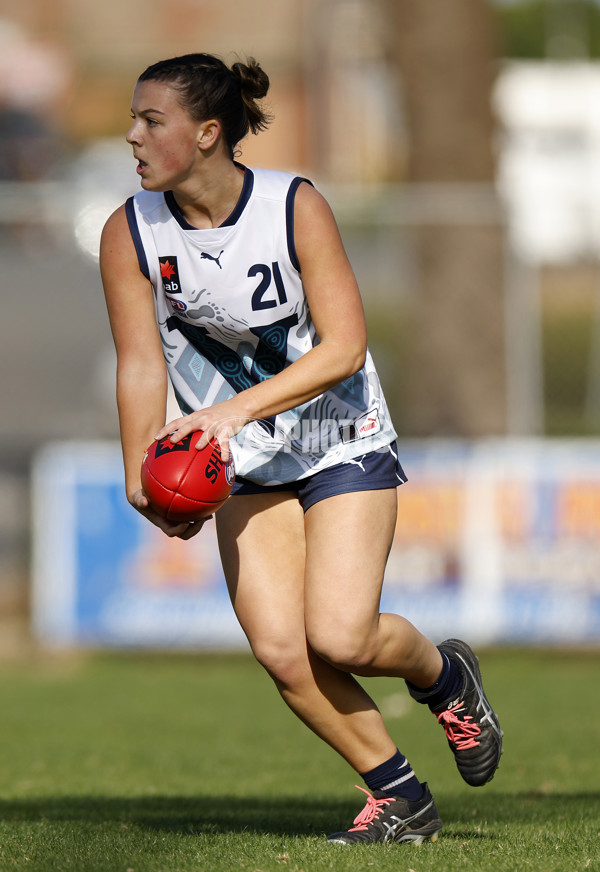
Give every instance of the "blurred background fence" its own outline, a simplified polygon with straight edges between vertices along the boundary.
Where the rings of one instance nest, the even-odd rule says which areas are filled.
[[[560,596],[593,616],[600,600],[595,551],[600,526],[600,6],[594,0],[445,0],[434,8],[417,0],[0,0],[0,270],[5,314],[0,322],[0,608],[7,650],[29,638],[33,591],[34,635],[49,639],[65,617],[51,610],[62,584],[91,586],[98,552],[88,539],[90,525],[103,526],[86,496],[82,533],[74,516],[60,512],[57,494],[74,509],[86,459],[93,468],[100,450],[108,495],[115,486],[114,358],[97,267],[98,232],[110,211],[139,187],[129,149],[123,140],[135,78],[151,61],[187,51],[256,55],[273,80],[268,100],[276,120],[269,131],[243,144],[241,158],[248,166],[274,166],[311,177],[331,201],[366,303],[371,346],[411,471],[389,581],[395,607],[421,587],[436,595],[414,606],[435,633],[443,620],[477,624],[477,613],[460,611],[467,596],[487,616],[488,641],[510,641],[509,627],[526,608],[513,598],[504,626],[491,621],[502,579],[513,578],[517,550],[519,589],[535,590],[539,623],[524,621],[517,639],[600,640],[598,621],[575,618],[561,638]],[[210,640],[210,632],[177,625],[154,641],[172,644],[179,631],[189,644]],[[163,584],[181,591],[181,554],[165,557]],[[92,547],[75,571],[59,561]],[[505,521],[512,512],[523,520],[518,534]],[[30,476],[36,477],[34,505],[30,501]],[[402,554],[413,575],[399,571]]]

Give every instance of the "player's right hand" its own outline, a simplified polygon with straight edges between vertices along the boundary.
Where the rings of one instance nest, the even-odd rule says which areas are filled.
[[[161,530],[169,537],[187,540],[198,534],[206,521],[213,517],[212,515],[193,522],[188,522],[172,523],[159,514],[151,505],[143,489],[140,488],[133,493],[129,499],[130,504],[141,514]]]

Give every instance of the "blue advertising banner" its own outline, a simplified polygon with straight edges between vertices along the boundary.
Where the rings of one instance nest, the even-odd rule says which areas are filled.
[[[452,635],[463,635],[475,643],[590,644],[600,643],[600,442],[495,441],[476,443],[434,442],[400,444],[400,457],[410,480],[400,488],[398,522],[383,589],[382,610],[400,612],[436,641]],[[34,534],[33,615],[35,633],[48,643],[63,645],[162,647],[204,649],[248,647],[230,604],[220,564],[213,521],[190,541],[170,540],[135,512],[125,501],[120,447],[113,443],[63,443],[47,446],[37,457],[33,471]]]
[[[48,447],[37,459],[34,474],[34,559],[33,614],[35,631],[45,641],[63,644],[176,647],[239,647],[247,644],[232,611],[220,565],[214,522],[208,522],[201,534],[187,542],[168,538],[129,506],[124,494],[121,454],[117,444],[62,444]]]
[[[600,441],[497,440],[476,443],[432,442],[400,446],[400,453],[410,481],[400,489],[398,522],[384,587],[382,608],[403,614],[437,641],[453,633],[481,643],[592,644],[600,642]]]

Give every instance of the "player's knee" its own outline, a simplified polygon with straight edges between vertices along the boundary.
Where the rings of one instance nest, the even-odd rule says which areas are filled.
[[[326,628],[309,632],[308,637],[312,650],[324,660],[334,666],[345,671],[359,674],[371,664],[374,656],[374,651],[370,642],[369,635],[352,627],[340,627],[333,624]]]
[[[289,639],[271,639],[253,643],[252,648],[255,657],[277,684],[290,687],[299,682],[307,667],[306,649],[291,643]]]

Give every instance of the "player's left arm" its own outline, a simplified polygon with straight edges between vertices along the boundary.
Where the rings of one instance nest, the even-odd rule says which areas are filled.
[[[171,432],[173,441],[177,441],[196,428],[205,431],[198,448],[214,436],[219,440],[223,456],[228,457],[228,440],[250,421],[270,417],[306,402],[354,374],[364,365],[367,347],[365,316],[357,282],[345,251],[333,213],[324,197],[308,184],[301,184],[296,193],[294,216],[294,231],[296,252],[301,268],[304,289],[319,342],[314,348],[274,376],[241,392],[225,402],[174,420],[158,432],[156,438],[163,438]]]

